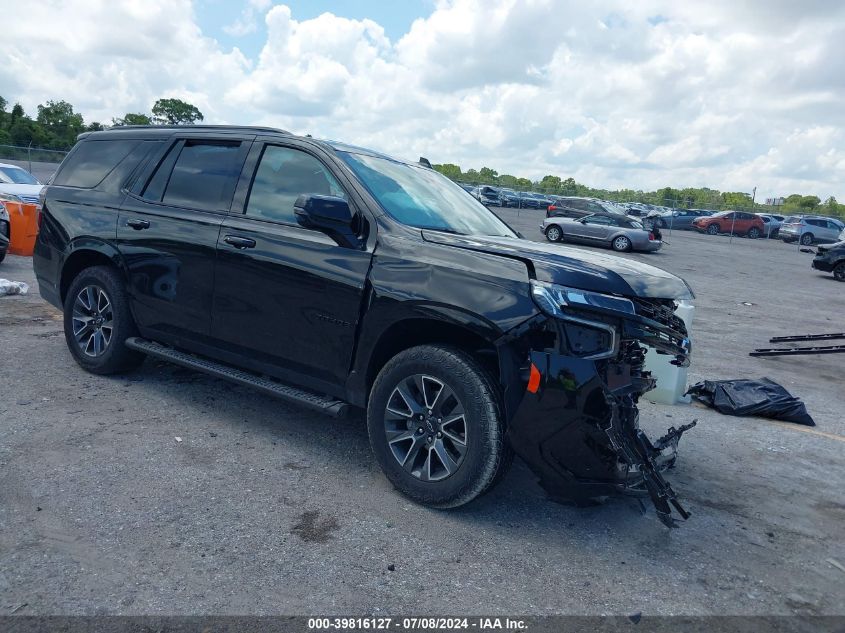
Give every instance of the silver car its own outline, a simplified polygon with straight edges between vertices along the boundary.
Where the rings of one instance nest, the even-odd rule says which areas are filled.
[[[636,219],[618,214],[593,214],[577,219],[558,217],[547,217],[539,228],[550,242],[568,241],[608,247],[620,252],[635,250],[644,251],[655,251],[661,248],[662,243]]]
[[[760,216],[765,225],[764,234],[767,238],[777,238],[781,227],[785,219],[785,216],[775,214],[757,213],[756,215]]]
[[[839,235],[845,228],[845,223],[839,220],[821,216],[790,216],[785,219],[779,231],[779,237],[786,242],[791,242],[797,240],[804,245],[809,245],[815,242],[822,243],[832,243],[837,241]]]

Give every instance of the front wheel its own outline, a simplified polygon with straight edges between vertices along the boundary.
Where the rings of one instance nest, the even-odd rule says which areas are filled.
[[[845,261],[839,263],[834,267],[833,271],[833,275],[836,280],[841,282],[845,282]]]
[[[751,239],[755,239],[759,238],[760,234],[759,228],[753,227],[747,232],[747,237]]]
[[[614,238],[611,244],[614,251],[621,252],[626,252],[631,250],[632,246],[630,239],[624,236],[619,236]]]
[[[438,508],[452,508],[466,504],[485,492],[500,478],[512,460],[512,452],[506,441],[500,405],[493,379],[477,361],[460,349],[438,345],[423,345],[403,351],[388,362],[377,377],[371,391],[367,412],[368,431],[372,450],[385,475],[398,490],[416,502]]]
[[[555,225],[551,225],[546,231],[546,236],[549,241],[554,242],[559,242],[562,238],[562,232],[560,228]]]
[[[91,373],[107,375],[129,370],[139,365],[143,360],[143,355],[126,347],[125,340],[138,334],[130,311],[128,298],[123,281],[115,269],[105,266],[96,266],[82,271],[71,283],[64,302],[64,331],[68,347],[78,364]]]
[[[719,226],[715,224],[710,224],[707,229],[707,233],[710,235],[717,235],[719,232]]]
[[[803,245],[808,246],[812,244],[814,240],[814,236],[810,233],[804,233],[801,237],[799,242]]]

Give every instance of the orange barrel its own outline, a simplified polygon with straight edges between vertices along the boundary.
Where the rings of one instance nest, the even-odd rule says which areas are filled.
[[[5,201],[3,203],[10,216],[10,242],[8,252],[15,255],[32,256],[37,235],[37,218],[39,205],[32,203],[25,203]]]

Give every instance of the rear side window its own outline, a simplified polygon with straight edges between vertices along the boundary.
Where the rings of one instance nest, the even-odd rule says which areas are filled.
[[[167,204],[204,210],[228,210],[242,163],[239,159],[241,143],[237,141],[187,141],[176,160],[162,199]]]
[[[110,172],[142,142],[138,139],[124,140],[90,140],[81,142],[77,147],[68,157],[53,180],[53,185],[67,186],[83,188],[93,188],[100,184]]]

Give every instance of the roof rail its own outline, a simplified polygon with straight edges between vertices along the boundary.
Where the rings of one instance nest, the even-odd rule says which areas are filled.
[[[263,126],[223,125],[208,125],[204,124],[196,125],[171,125],[130,125],[114,126],[102,131],[150,129],[155,130],[163,129],[188,130],[206,130],[206,129],[223,131],[228,130],[243,130],[280,133],[291,135],[291,132],[280,128],[275,128]]]

